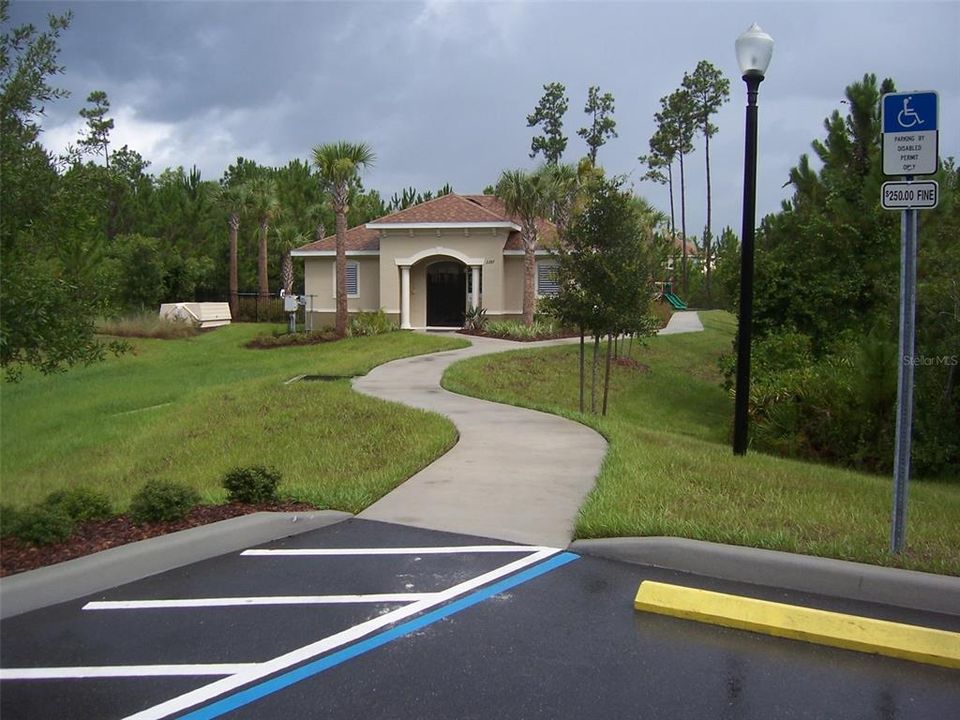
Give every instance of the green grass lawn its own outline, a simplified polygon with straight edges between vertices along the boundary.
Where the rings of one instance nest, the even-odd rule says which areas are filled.
[[[106,491],[120,510],[125,508],[132,494],[149,478],[179,480],[197,488],[206,503],[223,502],[225,494],[218,484],[223,473],[234,466],[264,464],[282,471],[281,494],[323,507],[355,512],[370,504],[451,447],[456,441],[456,428],[442,417],[363,396],[351,390],[349,381],[283,383],[300,374],[355,376],[391,359],[466,346],[463,340],[400,332],[318,345],[267,350],[248,350],[242,345],[256,335],[270,332],[276,326],[236,324],[184,340],[131,340],[135,351],[102,363],[51,376],[28,372],[20,383],[3,383],[0,398],[0,457],[2,461],[2,503],[17,506],[38,502],[53,490],[80,484]]]
[[[651,338],[645,347],[634,351],[634,357],[650,369],[615,367],[612,375],[608,418],[581,416],[577,411],[577,346],[566,346],[476,358],[452,365],[444,376],[444,386],[453,391],[565,415],[594,427],[608,439],[610,448],[596,485],[581,510],[576,531],[579,538],[622,536],[676,536],[960,575],[960,485],[918,481],[910,483],[907,551],[896,559],[887,553],[891,506],[891,479],[750,452],[745,458],[733,457],[728,440],[732,401],[720,386],[716,358],[730,349],[736,321],[726,312],[703,312],[704,332]]]

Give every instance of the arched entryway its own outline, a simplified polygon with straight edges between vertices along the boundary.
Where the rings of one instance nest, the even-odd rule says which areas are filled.
[[[466,306],[467,276],[467,267],[460,262],[444,260],[430,264],[426,269],[426,323],[428,327],[463,327]]]

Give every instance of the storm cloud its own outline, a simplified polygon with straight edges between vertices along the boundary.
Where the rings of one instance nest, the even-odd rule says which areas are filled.
[[[615,94],[618,136],[598,151],[607,173],[627,174],[638,191],[664,210],[669,208],[666,188],[643,181],[637,156],[647,152],[659,98],[673,90],[701,58],[711,61],[731,79],[731,100],[715,118],[720,131],[711,143],[714,193],[714,231],[728,224],[739,230],[745,94],[733,53],[734,39],[756,20],[776,41],[773,60],[760,92],[759,213],[775,211],[790,192],[782,187],[790,168],[823,132],[822,120],[841,105],[844,87],[869,72],[894,79],[899,89],[931,89],[940,92],[941,155],[957,155],[960,143],[960,3],[912,3],[547,2],[531,3],[283,2],[19,2],[11,6],[12,23],[42,23],[46,14],[73,11],[73,21],[62,37],[60,58],[67,71],[58,81],[73,95],[46,108],[43,141],[54,151],[75,140],[82,123],[77,114],[90,90],[105,89],[112,103],[115,145],[128,144],[152,162],[151,170],[196,165],[207,179],[217,179],[238,155],[271,165],[308,157],[312,146],[342,138],[371,144],[378,159],[363,181],[386,197],[408,185],[430,190],[448,182],[459,192],[479,192],[506,168],[535,166],[528,156],[532,131],[525,122],[548,82],[564,82],[571,103],[563,127],[570,140],[565,159],[573,162],[587,152],[576,130],[587,122],[582,110],[590,84]],[[687,164],[687,232],[700,234],[705,218],[703,152],[700,142]]]

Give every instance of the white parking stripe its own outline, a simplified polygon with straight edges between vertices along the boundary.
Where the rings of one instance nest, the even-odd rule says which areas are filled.
[[[477,545],[474,546],[426,547],[368,548],[316,548],[294,549],[253,549],[242,552],[242,556],[327,556],[406,555],[461,554],[474,553],[511,553],[524,554],[546,550],[557,552],[559,549],[540,546],[503,545]]]
[[[246,606],[281,605],[337,604],[368,603],[407,603],[431,598],[437,593],[397,593],[389,594],[337,595],[299,596],[268,596],[168,599],[116,601],[91,601],[81,608],[87,610],[162,609],[173,608],[223,607]]]
[[[256,669],[258,663],[234,663],[230,664],[157,665],[92,666],[32,668],[8,668],[0,669],[0,680],[27,680],[126,677],[177,676],[225,676]]]
[[[302,647],[251,668],[209,684],[129,716],[124,720],[158,720],[215,698],[240,687],[357,640],[377,630],[446,602],[482,586],[544,560],[558,553],[559,549],[510,546],[516,552],[530,552],[531,554],[440,592],[428,599],[418,601]],[[458,552],[467,552],[461,548]]]

